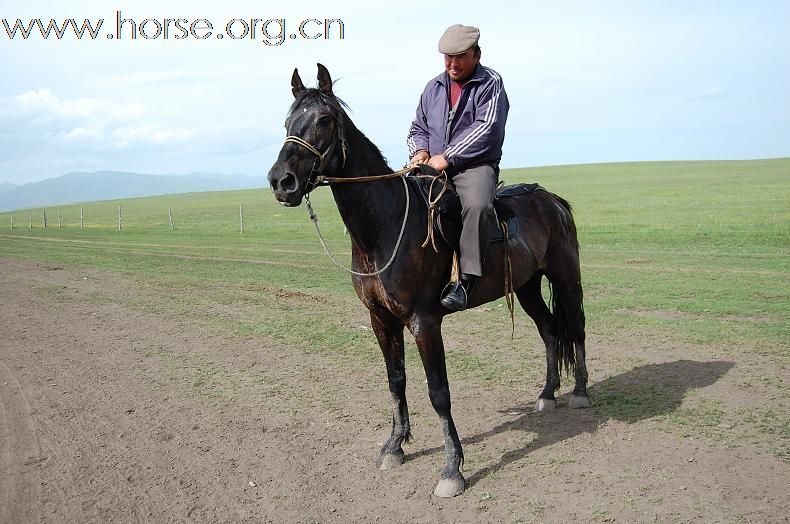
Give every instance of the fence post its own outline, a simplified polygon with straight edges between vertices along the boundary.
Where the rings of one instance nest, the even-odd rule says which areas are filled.
[[[29,212],[29,228],[32,229],[33,229],[32,216],[32,212],[33,211]]]
[[[120,231],[122,228],[122,209],[120,205],[118,208],[118,230]]]
[[[174,226],[172,214],[172,209],[170,208],[168,208],[168,214],[169,218],[170,230],[172,231],[174,230]]]
[[[46,229],[47,229],[47,220],[46,209],[42,210],[43,214],[43,228]]]
[[[84,212],[83,208],[80,208],[80,228],[83,229],[84,229]]]
[[[243,210],[242,205],[240,205],[240,233],[244,234],[244,227]]]
[[[15,228],[14,223],[13,211],[12,213],[11,211],[11,229],[13,230]]]
[[[58,208],[57,212],[58,222],[58,228],[61,229],[62,227],[62,221],[61,212]]]

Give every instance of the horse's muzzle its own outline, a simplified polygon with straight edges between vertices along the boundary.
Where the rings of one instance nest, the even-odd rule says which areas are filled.
[[[287,171],[277,171],[273,168],[268,174],[267,179],[277,201],[283,205],[289,207],[294,207],[300,205],[302,200],[302,192],[299,187],[298,181],[294,173]]]

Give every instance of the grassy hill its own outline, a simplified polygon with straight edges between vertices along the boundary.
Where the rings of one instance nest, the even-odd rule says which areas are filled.
[[[154,195],[237,189],[257,188],[265,185],[265,179],[261,177],[251,177],[239,175],[225,175],[213,173],[196,173],[178,176],[172,175],[152,175],[128,172],[108,171],[100,171],[91,173],[70,173],[57,177],[17,186],[0,183],[0,210],[12,210],[34,206],[46,206],[122,198],[145,197]]]

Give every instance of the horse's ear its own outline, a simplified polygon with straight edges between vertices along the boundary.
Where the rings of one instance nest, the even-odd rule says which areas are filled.
[[[319,63],[317,65],[318,69],[318,73],[317,77],[318,81],[318,85],[321,92],[328,95],[332,95],[332,80],[328,71],[326,67]]]
[[[305,88],[301,79],[298,72],[298,69],[295,68],[292,77],[291,82],[292,92],[295,98],[299,96],[299,94],[303,92]]]

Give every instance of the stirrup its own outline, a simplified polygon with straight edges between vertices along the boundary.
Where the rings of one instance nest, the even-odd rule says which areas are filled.
[[[441,304],[447,309],[454,311],[461,311],[466,309],[468,298],[467,291],[460,280],[459,281],[448,283],[443,289],[441,295]]]

